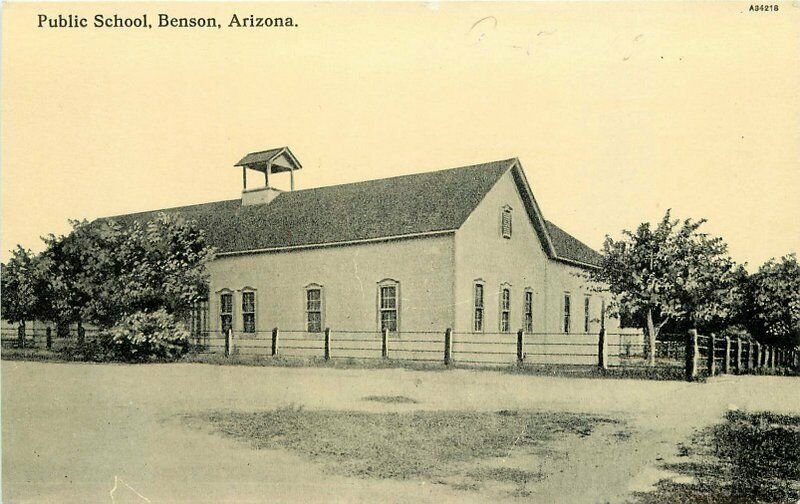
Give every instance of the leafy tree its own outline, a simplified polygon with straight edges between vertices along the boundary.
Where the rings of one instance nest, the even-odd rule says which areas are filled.
[[[43,239],[46,247],[40,256],[48,271],[49,282],[46,293],[46,300],[55,319],[61,324],[79,323],[79,328],[84,321],[99,323],[107,321],[110,317],[97,315],[102,312],[103,299],[109,296],[116,288],[116,280],[119,270],[115,263],[114,250],[118,249],[124,238],[117,225],[101,223],[93,225],[85,221],[70,221],[73,229],[69,234],[60,236],[49,235]]]
[[[653,228],[650,223],[642,223],[635,232],[624,230],[622,238],[616,240],[606,236],[601,267],[589,274],[592,280],[608,285],[615,299],[609,308],[641,322],[648,336],[648,357],[651,365],[655,363],[655,345],[659,331],[668,323],[680,321],[696,326],[717,324],[734,316],[741,305],[743,293],[741,279],[745,276],[744,269],[733,262],[727,254],[727,246],[723,240],[698,231],[705,221],[673,220],[668,210],[662,220]]]
[[[207,263],[213,258],[214,249],[206,244],[203,232],[179,216],[161,215],[144,224],[136,221],[125,229],[126,238],[117,253],[122,269],[118,282],[117,298],[125,313],[146,312],[164,308],[168,313],[184,317],[189,313],[193,304],[207,296],[208,275],[206,269]]]
[[[160,214],[146,223],[135,221],[126,225],[110,220],[99,220],[94,222],[72,221],[73,229],[68,235],[58,237],[51,235],[45,238],[46,249],[42,254],[50,279],[47,297],[52,311],[60,321],[81,323],[88,322],[107,327],[113,325],[127,315],[139,312],[151,312],[161,309],[181,317],[186,316],[194,302],[205,297],[207,286],[206,264],[213,256],[213,249],[206,244],[202,232],[196,226],[180,217]]]
[[[766,343],[787,346],[800,346],[800,266],[794,253],[777,260],[771,259],[759,268],[750,278],[747,291],[745,320],[752,333]]]
[[[42,295],[46,282],[45,269],[39,259],[29,250],[17,245],[6,264],[0,265],[0,290],[2,294],[0,298],[2,315],[7,321],[19,323],[23,334],[26,321],[38,318],[42,311],[43,304]]]

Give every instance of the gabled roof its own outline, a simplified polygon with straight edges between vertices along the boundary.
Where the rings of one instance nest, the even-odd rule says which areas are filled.
[[[268,162],[276,157],[283,149],[282,147],[249,153],[246,155],[238,162],[233,166],[244,166],[256,163]]]
[[[303,167],[288,147],[279,147],[276,148],[250,153],[245,156],[233,166],[240,166],[264,172],[269,166],[271,172],[275,173],[292,170],[297,170]]]
[[[237,199],[112,217],[123,224],[138,220],[150,220],[160,213],[178,213],[197,222],[219,254],[231,254],[329,245],[454,232],[461,226],[503,174],[512,169],[521,192],[526,194],[526,206],[545,250],[551,258],[588,266],[597,264],[599,254],[542,218],[516,158],[459,168],[282,193],[268,204],[244,205]]]

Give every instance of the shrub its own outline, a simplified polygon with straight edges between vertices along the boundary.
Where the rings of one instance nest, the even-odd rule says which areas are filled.
[[[738,337],[744,340],[753,339],[750,333],[743,325],[736,325],[728,326],[720,332],[720,336],[723,338],[727,336],[733,339]]]
[[[175,360],[187,352],[189,345],[189,333],[182,321],[162,309],[154,312],[140,312],[125,316],[113,327],[101,331],[100,340],[108,358],[115,360],[141,362],[155,360]]]

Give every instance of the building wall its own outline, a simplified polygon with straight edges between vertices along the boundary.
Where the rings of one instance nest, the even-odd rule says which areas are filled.
[[[399,280],[399,331],[442,330],[451,325],[453,317],[453,235],[429,237],[271,253],[263,253],[221,257],[210,263],[210,313],[212,330],[220,330],[219,294],[222,289],[230,289],[234,295],[234,329],[238,334],[242,330],[241,289],[250,288],[256,290],[256,327],[267,332],[276,326],[286,330],[305,330],[305,287],[313,283],[323,287],[324,325],[336,330],[371,331],[378,329],[378,283],[385,279]]]
[[[584,269],[552,260],[547,255],[526,212],[510,170],[501,178],[455,235],[455,318],[454,331],[459,332],[471,332],[473,327],[475,280],[484,282],[484,332],[498,332],[500,328],[500,293],[502,284],[509,284],[511,289],[511,332],[523,327],[524,291],[529,288],[533,293],[533,318],[534,332],[562,332],[564,292],[570,292],[572,302],[572,315],[571,332],[583,332],[584,296],[590,296],[590,332],[600,331],[601,293],[593,292],[583,277]],[[510,239],[503,238],[501,231],[501,211],[506,204],[512,208],[512,235]],[[616,321],[607,319],[607,329],[614,329]]]

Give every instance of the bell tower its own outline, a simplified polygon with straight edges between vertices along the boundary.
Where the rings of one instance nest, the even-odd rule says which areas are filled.
[[[233,166],[241,166],[243,179],[242,205],[263,204],[269,203],[283,191],[276,188],[271,184],[271,177],[274,183],[275,175],[288,172],[290,180],[290,190],[294,191],[294,172],[303,168],[288,147],[280,147],[262,151],[249,153]],[[264,185],[248,189],[247,178],[248,170],[264,173]]]

